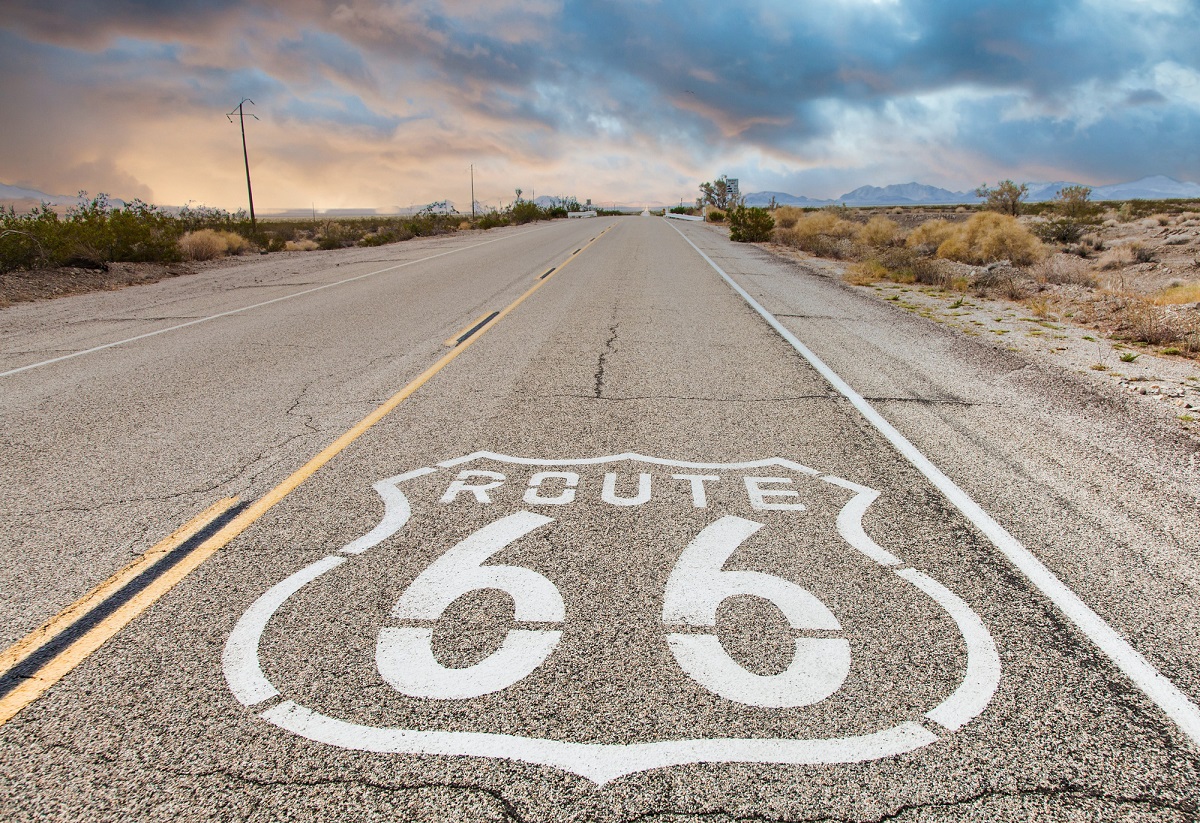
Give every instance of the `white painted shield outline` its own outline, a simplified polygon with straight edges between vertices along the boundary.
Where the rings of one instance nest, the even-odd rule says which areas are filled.
[[[935,580],[911,568],[904,568],[901,560],[875,543],[863,529],[861,518],[880,492],[781,458],[730,464],[710,464],[668,460],[630,453],[595,458],[553,461],[529,459],[481,451],[382,480],[373,485],[386,507],[377,527],[343,547],[338,555],[327,556],[268,589],[242,615],[228,639],[223,654],[223,671],[234,697],[245,706],[255,706],[281,696],[262,671],[258,654],[260,638],[272,616],[292,595],[327,572],[388,539],[408,522],[412,509],[399,484],[412,479],[477,460],[536,466],[582,466],[629,461],[700,470],[741,470],[776,466],[813,477],[856,493],[837,514],[836,530],[853,548],[926,594],[949,614],[966,644],[967,662],[962,682],[947,698],[923,715],[926,720],[953,733],[984,711],[998,686],[1001,666],[995,645],[983,622],[963,600]],[[924,724],[912,720],[869,734],[844,738],[810,739],[731,738],[670,740],[629,744],[578,743],[493,733],[432,731],[372,727],[332,718],[285,699],[258,713],[261,718],[307,739],[342,748],[368,752],[504,758],[559,768],[602,784],[626,775],[658,768],[697,763],[835,764],[873,760],[913,751],[940,739]]]

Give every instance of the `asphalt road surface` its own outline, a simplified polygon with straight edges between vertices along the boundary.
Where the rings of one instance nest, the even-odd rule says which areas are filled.
[[[930,323],[700,224],[628,217],[564,221],[349,251],[272,257],[147,286],[13,307],[0,312],[0,635],[10,644],[0,701],[31,693],[0,727],[0,816],[7,820],[1064,820],[1195,820],[1200,814],[1200,470],[1195,443],[1120,401],[1103,400],[1080,381]],[[219,499],[240,501],[173,543],[159,543]],[[78,646],[116,614],[126,614],[89,655]],[[70,605],[115,574],[84,607]]]

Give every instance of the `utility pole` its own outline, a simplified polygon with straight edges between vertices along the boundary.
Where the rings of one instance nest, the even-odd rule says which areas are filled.
[[[228,122],[233,122],[232,117],[236,113],[240,122],[247,182],[250,215],[252,223],[252,233],[257,235],[256,220],[255,216],[246,142],[244,126],[244,118],[243,105],[248,102],[253,105],[254,101],[244,97],[235,110],[227,114]],[[256,115],[250,113],[248,116],[258,119]]]
[[[470,167],[471,177],[471,195],[472,215],[473,220],[476,215],[475,200],[475,196],[473,180],[473,163]]]

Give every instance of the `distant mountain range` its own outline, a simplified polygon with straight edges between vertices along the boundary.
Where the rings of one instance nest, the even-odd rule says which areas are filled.
[[[843,204],[850,206],[956,205],[977,203],[981,201],[973,192],[958,192],[919,183],[913,182],[880,187],[863,186],[834,199],[824,200],[792,195],[784,192],[756,192],[745,195],[747,206],[767,206],[773,197],[777,204],[810,207]],[[1132,182],[1092,187],[1091,199],[1095,201],[1141,199],[1200,199],[1200,184],[1180,181],[1159,175]],[[1052,182],[1028,182],[1028,202],[1051,201],[1063,187],[1080,184],[1068,181]]]
[[[774,191],[753,192],[745,196],[747,206],[767,206],[773,198],[777,204],[804,207],[817,207],[842,204],[849,206],[890,206],[975,204],[981,200],[971,192],[955,191],[914,182],[879,187],[867,185],[857,188],[834,199],[817,199]],[[1131,182],[1092,187],[1091,200],[1170,199],[1200,199],[1200,183],[1178,181],[1160,174]],[[48,194],[44,192],[0,183],[0,204],[21,204],[24,208],[43,202],[62,208],[78,204],[78,196]],[[1028,202],[1051,201],[1062,187],[1079,184],[1068,181],[1052,182],[1028,182]],[[335,212],[360,215],[388,213],[375,209],[342,209],[319,212],[328,216]],[[543,207],[555,205],[558,199],[540,195],[534,202]],[[443,204],[432,204],[438,211],[455,209],[452,200]],[[118,207],[125,206],[125,201],[110,197],[110,203]],[[415,208],[397,208],[398,214],[419,210]],[[477,202],[477,211],[486,211],[490,207]],[[641,207],[617,206],[622,209],[640,210]],[[309,210],[299,209],[295,214],[307,214]]]
[[[45,202],[53,206],[72,206],[82,202],[78,196],[50,194],[37,190],[8,185],[0,183],[0,203],[31,203],[35,205]],[[109,204],[121,208],[126,205],[126,201],[115,198],[109,198]]]

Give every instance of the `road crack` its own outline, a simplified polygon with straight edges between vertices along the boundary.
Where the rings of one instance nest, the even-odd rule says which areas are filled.
[[[607,360],[611,354],[615,353],[616,349],[615,344],[618,337],[618,324],[614,322],[609,329],[610,335],[605,345],[605,349],[600,354],[596,371],[594,377],[594,385],[593,398],[602,398]]]

